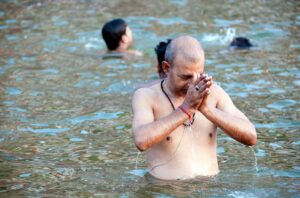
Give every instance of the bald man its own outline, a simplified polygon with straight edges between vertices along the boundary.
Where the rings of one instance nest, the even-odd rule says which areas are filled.
[[[217,157],[217,136],[216,131],[217,127],[221,128],[225,134],[246,145],[252,145],[256,144],[257,135],[254,126],[240,110],[235,106],[227,93],[220,87],[214,84],[211,77],[204,74],[204,52],[199,42],[195,39],[189,36],[181,36],[171,41],[166,50],[165,60],[162,65],[164,71],[167,77],[160,82],[148,87],[138,89],[134,94],[132,103],[133,109],[133,134],[135,144],[140,151],[146,151],[149,173],[156,178],[167,180],[182,179],[189,179],[198,176],[209,176],[216,175],[219,171]]]

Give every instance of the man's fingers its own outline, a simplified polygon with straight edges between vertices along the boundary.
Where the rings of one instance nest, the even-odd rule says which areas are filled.
[[[195,85],[199,84],[199,83],[205,79],[207,75],[205,74],[199,74],[201,75],[197,75],[197,80],[195,81]]]
[[[212,81],[212,76],[208,76],[207,77],[206,76],[204,80],[205,82]]]
[[[212,84],[213,83],[212,79],[206,82],[206,83],[210,88]]]
[[[198,86],[198,85],[194,88],[196,88],[196,92],[197,91],[200,93],[204,92],[203,91],[206,87],[206,85]]]
[[[210,78],[208,77],[204,79],[206,79],[207,80],[203,80],[197,84],[195,86],[196,91],[201,92],[207,87],[209,88],[210,86],[211,88],[212,82],[211,76]]]
[[[204,98],[205,96],[209,94],[209,88],[205,88],[205,89],[202,93],[201,91],[200,98]]]
[[[203,86],[205,83],[205,76],[204,78],[200,78],[200,81],[195,83],[195,86],[199,85],[197,86]]]
[[[208,75],[200,77],[199,81],[196,81],[195,86],[198,86],[196,85],[201,86],[208,82],[212,81],[212,77],[210,76],[206,76]]]
[[[202,93],[205,89],[210,87],[211,86],[211,82],[208,82],[203,85],[202,86],[196,85],[195,88],[197,92]]]

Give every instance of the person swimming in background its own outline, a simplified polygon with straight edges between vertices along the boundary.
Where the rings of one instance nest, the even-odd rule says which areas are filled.
[[[165,78],[166,76],[165,72],[163,70],[162,66],[162,62],[165,61],[165,55],[166,49],[168,45],[171,41],[171,39],[169,39],[165,42],[163,41],[158,44],[155,48],[154,50],[156,54],[157,58],[157,71],[160,78],[161,79]]]
[[[248,48],[253,47],[252,43],[249,41],[250,40],[244,37],[235,37],[230,44],[230,48],[235,49],[250,49]]]
[[[143,54],[139,51],[133,50],[128,50],[131,45],[133,41],[132,31],[131,30],[127,23],[122,19],[121,18],[117,18],[107,22],[103,25],[102,30],[102,36],[106,44],[108,51],[108,53],[113,53],[117,52],[119,55],[135,55],[140,56]]]
[[[159,76],[159,80],[155,80],[151,82],[147,83],[140,84],[135,87],[135,89],[137,89],[151,86],[155,84],[162,79],[163,79],[167,76],[166,75],[162,67],[162,62],[165,61],[165,55],[166,49],[168,45],[172,40],[173,39],[167,39],[166,43],[165,41],[162,41],[158,43],[154,49],[155,53],[156,53],[157,63],[157,72]]]

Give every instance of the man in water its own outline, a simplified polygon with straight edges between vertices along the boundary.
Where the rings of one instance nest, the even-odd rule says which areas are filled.
[[[165,52],[168,45],[171,41],[171,39],[169,39],[165,42],[163,41],[158,44],[155,48],[155,50],[154,48],[157,58],[157,71],[160,78],[161,79],[162,79],[166,77],[166,75],[163,70],[162,66],[162,62],[165,61]]]
[[[220,87],[212,83],[212,77],[208,76],[204,74],[204,52],[199,42],[195,39],[189,36],[181,36],[171,41],[167,48],[165,58],[162,65],[164,71],[167,77],[161,81],[149,87],[141,88],[135,91],[132,102],[133,110],[133,131],[134,141],[137,147],[141,151],[146,151],[149,173],[156,178],[168,180],[193,178],[197,176],[211,176],[217,174],[219,171],[217,159],[217,136],[216,131],[217,127],[221,128],[225,134],[246,145],[252,145],[256,144],[256,131],[253,125],[248,119],[234,104],[226,92]]]
[[[166,74],[164,72],[162,67],[162,63],[165,59],[165,52],[168,45],[171,41],[171,39],[168,39],[166,42],[162,41],[156,46],[154,50],[156,54],[157,60],[157,72],[159,76],[160,79],[162,79],[166,77]],[[138,89],[144,87],[153,86],[151,85],[156,84],[156,83],[161,80],[157,80],[143,84],[140,84],[135,87],[135,89]]]
[[[252,43],[249,41],[250,40],[244,37],[235,37],[230,44],[230,48],[235,49],[250,49],[248,48],[253,47]]]
[[[141,56],[142,54],[141,52],[133,50],[131,50],[127,49],[131,46],[133,39],[131,30],[127,24],[123,19],[117,18],[119,19],[114,19],[105,23],[103,27],[102,28],[102,36],[106,44],[109,53],[116,52],[120,54],[127,55],[136,55]]]

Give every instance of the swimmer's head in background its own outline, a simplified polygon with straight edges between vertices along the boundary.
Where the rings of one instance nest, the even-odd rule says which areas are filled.
[[[162,61],[166,60],[165,59],[165,55],[166,49],[168,45],[171,41],[171,39],[169,39],[165,42],[161,42],[155,47],[155,51],[157,58],[158,63],[157,66],[157,71],[159,75],[160,79],[165,78],[166,76],[166,75],[163,70],[162,65]]]
[[[109,50],[114,50],[119,47],[120,42],[122,38],[122,36],[126,34],[127,23],[122,19],[118,18],[119,19],[114,19],[105,23],[102,28],[102,36]]]
[[[248,39],[244,37],[235,37],[230,44],[230,48],[237,49],[248,49],[253,46],[249,40],[250,39]]]

